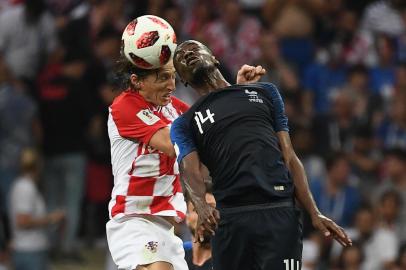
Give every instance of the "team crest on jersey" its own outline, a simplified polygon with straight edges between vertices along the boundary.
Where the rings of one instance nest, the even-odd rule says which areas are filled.
[[[156,253],[157,252],[158,242],[154,241],[149,241],[151,242],[148,242],[145,246],[146,249],[153,253]]]
[[[141,120],[146,124],[148,125],[152,125],[154,124],[160,120],[161,119],[150,111],[151,110],[145,109],[143,110],[142,110],[137,113],[137,117]]]
[[[247,94],[249,99],[248,99],[250,102],[263,103],[263,100],[262,99],[258,97],[258,93],[255,91],[250,91],[247,89],[245,89],[245,93]]]

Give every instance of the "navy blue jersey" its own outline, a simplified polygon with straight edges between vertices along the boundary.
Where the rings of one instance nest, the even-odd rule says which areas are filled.
[[[213,191],[218,207],[230,207],[274,202],[293,197],[293,184],[288,170],[284,163],[276,132],[283,131],[288,131],[287,118],[284,112],[283,102],[275,85],[268,83],[258,83],[246,85],[234,85],[209,94],[200,99],[183,115],[173,122],[171,130],[171,138],[179,152],[178,157],[179,161],[186,155],[196,149],[201,160],[208,168],[213,182]]]

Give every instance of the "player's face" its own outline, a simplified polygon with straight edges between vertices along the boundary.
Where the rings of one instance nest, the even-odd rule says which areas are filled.
[[[175,55],[174,64],[177,72],[184,82],[192,82],[194,76],[200,69],[205,68],[215,67],[218,63],[218,62],[207,47],[201,43],[196,41],[188,41],[181,44],[177,49],[178,53]]]
[[[167,64],[160,68],[157,74],[152,74],[147,76],[141,83],[141,88],[139,92],[147,101],[159,106],[165,106],[171,102],[171,96],[175,88],[175,71],[172,60],[167,63]]]

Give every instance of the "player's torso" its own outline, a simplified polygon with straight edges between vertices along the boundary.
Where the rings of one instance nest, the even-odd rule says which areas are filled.
[[[225,195],[219,195],[215,198],[224,197],[228,201],[232,202],[241,199],[233,198],[227,198],[227,191],[231,196],[240,196],[243,189],[256,198],[249,198],[250,195],[246,195],[247,203],[254,202],[263,203],[273,196],[289,196],[291,189],[291,182],[280,151],[274,127],[273,110],[274,110],[271,98],[265,89],[254,87],[245,86],[243,87],[232,88],[213,93],[198,102],[197,106],[192,107],[193,112],[188,112],[190,118],[194,114],[190,122],[195,141],[202,161],[209,169],[214,183],[214,189],[225,191]]]
[[[120,105],[114,103],[109,109],[110,113],[108,121],[108,129],[111,147],[111,159],[114,178],[114,185],[112,193],[112,198],[109,206],[111,217],[118,217],[130,214],[156,214],[160,215],[160,212],[165,212],[162,216],[174,216],[181,215],[185,209],[179,179],[179,172],[176,158],[172,158],[142,142],[141,140],[123,137],[120,133],[117,120],[114,116],[114,110],[121,110]],[[155,108],[151,107],[146,107],[144,103],[134,103],[133,106],[127,113],[134,114],[134,117],[139,117],[146,127],[151,126],[158,121],[163,121],[168,127],[180,114],[179,110],[172,104]],[[173,201],[172,205],[169,201]]]

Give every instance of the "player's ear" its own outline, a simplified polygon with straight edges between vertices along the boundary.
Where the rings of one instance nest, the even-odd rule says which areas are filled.
[[[182,79],[180,78],[181,83],[183,83],[186,88],[188,85],[188,83]]]
[[[141,83],[142,83],[139,77],[135,74],[131,74],[130,76],[130,80],[131,86],[134,90],[140,90],[141,88]]]

